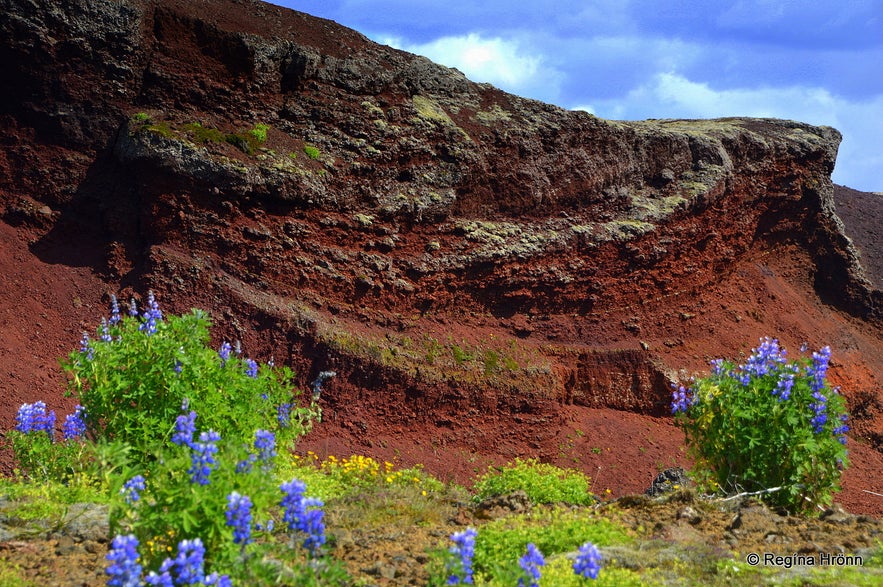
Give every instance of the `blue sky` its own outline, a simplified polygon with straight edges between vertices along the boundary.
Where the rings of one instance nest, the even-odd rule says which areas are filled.
[[[273,0],[277,4],[336,21],[362,33],[377,42],[422,55],[444,65],[458,68],[474,81],[488,82],[510,92],[572,109],[584,109],[604,118],[627,120],[654,118],[707,118],[725,116],[777,117],[833,126],[844,135],[833,181],[864,191],[883,191],[883,0],[702,0],[533,0],[525,3],[514,0]]]

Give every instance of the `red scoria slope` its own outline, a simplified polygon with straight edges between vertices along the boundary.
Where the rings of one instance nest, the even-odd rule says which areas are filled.
[[[321,370],[337,371],[321,397],[325,419],[300,446],[323,454],[356,452],[426,464],[431,471],[464,481],[487,464],[527,455],[585,470],[615,495],[643,490],[659,469],[684,462],[682,436],[666,417],[670,381],[705,371],[709,359],[749,352],[762,335],[778,336],[794,353],[803,341],[834,348],[831,380],[842,386],[853,413],[852,458],[841,500],[853,512],[883,513],[875,481],[883,469],[880,377],[883,367],[880,282],[873,273],[874,246],[851,241],[836,213],[831,174],[840,136],[834,129],[774,120],[612,122],[512,96],[418,57],[373,44],[358,33],[306,15],[252,1],[0,1],[6,17],[0,24],[0,111],[0,222],[3,329],[0,425],[8,429],[20,402],[42,398],[55,408],[71,408],[55,358],[75,346],[81,329],[94,329],[111,292],[140,294],[152,287],[166,311],[206,308],[216,321],[216,338],[240,339],[250,356],[292,364],[304,385]],[[880,199],[855,199],[866,214],[879,213]]]

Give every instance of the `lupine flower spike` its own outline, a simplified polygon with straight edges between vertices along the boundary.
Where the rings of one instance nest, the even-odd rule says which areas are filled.
[[[473,576],[472,563],[474,555],[475,542],[477,535],[477,531],[470,527],[463,531],[452,534],[450,537],[454,544],[449,551],[454,557],[453,561],[449,563],[447,570],[450,573],[447,580],[447,585],[473,584]]]
[[[252,542],[251,537],[252,513],[252,502],[248,496],[241,495],[234,491],[227,496],[228,504],[226,512],[227,525],[233,528],[233,540],[235,544],[241,544],[243,547]]]
[[[63,434],[63,438],[66,440],[71,440],[79,438],[85,435],[86,431],[85,416],[85,409],[80,405],[76,405],[74,413],[67,415],[62,428]]]
[[[545,563],[544,557],[537,547],[532,543],[528,543],[527,548],[527,553],[519,559],[519,563],[526,576],[519,579],[518,583],[518,587],[539,587],[539,582],[541,575],[540,569]],[[525,577],[529,582],[525,584]]]
[[[125,500],[129,505],[133,505],[140,500],[141,493],[145,490],[146,486],[144,477],[141,475],[136,475],[124,484],[120,491],[121,494],[125,496]]]
[[[138,562],[139,557],[137,552],[138,542],[137,538],[132,534],[116,536],[112,542],[112,547],[106,558],[112,564],[106,568],[106,573],[111,576],[107,583],[108,587],[138,587],[141,583],[141,566]]]
[[[585,578],[596,579],[601,569],[601,554],[597,548],[591,542],[586,542],[580,547],[572,568],[576,574]]]

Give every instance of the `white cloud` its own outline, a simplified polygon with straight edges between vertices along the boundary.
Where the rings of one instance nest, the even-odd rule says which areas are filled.
[[[475,33],[465,35],[443,37],[424,44],[409,44],[395,38],[384,38],[381,42],[406,51],[424,56],[440,64],[458,69],[473,81],[490,83],[507,91],[523,95],[535,95],[539,92],[546,96],[557,93],[563,74],[545,63],[543,58],[536,52],[524,47],[521,42],[497,37],[485,38]]]

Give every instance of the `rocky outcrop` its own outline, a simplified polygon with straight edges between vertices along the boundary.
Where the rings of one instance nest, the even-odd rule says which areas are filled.
[[[384,47],[331,22],[251,0],[0,0],[0,87],[9,88],[0,97],[0,201],[6,221],[41,229],[34,251],[59,263],[81,264],[84,250],[101,253],[88,261],[112,283],[143,291],[150,285],[171,305],[209,307],[224,332],[297,367],[304,381],[328,367],[340,373],[327,404],[350,434],[363,434],[366,420],[445,425],[480,412],[550,413],[563,402],[659,414],[667,410],[669,381],[771,333],[792,346],[825,344],[842,329],[827,322],[830,311],[852,316],[859,333],[840,341],[859,368],[841,373],[842,382],[879,387],[881,294],[866,278],[858,256],[834,210],[830,177],[841,135],[831,128],[767,119],[608,121],[507,94],[419,57]]]

